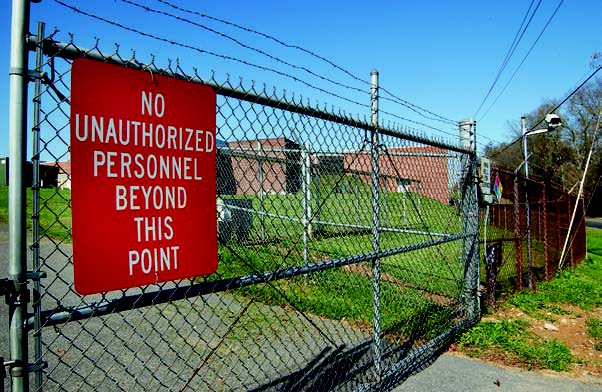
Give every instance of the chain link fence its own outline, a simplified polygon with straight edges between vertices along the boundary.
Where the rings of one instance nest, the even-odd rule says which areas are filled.
[[[474,147],[460,147],[322,109],[256,87],[184,73],[179,63],[166,68],[103,52],[97,45],[90,49],[44,37],[42,29],[28,40],[30,49],[36,53],[32,142],[33,184],[27,196],[32,202],[27,214],[32,219],[29,261],[33,279],[27,322],[31,390],[389,390],[426,365],[463,329],[478,317],[479,250]],[[216,119],[216,211],[219,266],[216,273],[196,278],[82,296],[76,293],[73,283],[73,253],[71,244],[70,77],[72,60],[86,58],[211,86],[217,92]],[[97,238],[110,248],[111,235]]]
[[[558,273],[562,258],[564,266],[575,267],[586,258],[586,238],[583,200],[552,184],[532,178],[528,179],[519,174],[499,166],[492,166],[492,178],[498,177],[502,187],[501,200],[490,207],[487,231],[487,259],[486,266],[487,272],[483,277],[487,276],[487,303],[493,307],[497,297],[527,288],[535,289],[538,281],[549,281]],[[571,218],[577,202],[579,203],[573,225],[569,232]],[[481,218],[485,218],[486,209],[481,209]],[[529,225],[526,213],[530,214]]]

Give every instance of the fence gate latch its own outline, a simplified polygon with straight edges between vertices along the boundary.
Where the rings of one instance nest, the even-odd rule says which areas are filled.
[[[4,279],[0,279],[0,296],[4,296],[5,298],[6,304],[11,305],[9,304],[13,303],[17,294],[17,290],[15,289],[14,282],[13,280],[6,278],[2,278]]]
[[[10,367],[16,364],[18,362],[13,360],[5,361],[3,357],[0,357],[0,386],[2,391],[4,391],[5,382],[4,384],[6,377],[7,379],[7,374],[6,367]]]

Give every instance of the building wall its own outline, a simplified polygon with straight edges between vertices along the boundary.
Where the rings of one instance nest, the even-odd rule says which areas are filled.
[[[380,186],[390,192],[399,192],[399,180],[407,182],[406,191],[418,193],[425,196],[448,204],[450,195],[447,150],[429,146],[419,146],[417,147],[389,148],[390,157],[381,153],[379,158],[380,178]],[[354,152],[349,152],[344,155],[343,163],[346,171],[364,172],[358,176],[361,180],[369,184],[371,183],[371,158],[369,153],[358,154]],[[396,153],[409,155],[406,156],[397,156]]]
[[[249,140],[226,143],[231,152],[232,169],[234,181],[236,185],[236,194],[258,194],[260,190],[260,165],[263,176],[263,191],[267,193],[275,193],[280,194],[297,192],[300,184],[299,173],[300,175],[299,152],[289,150],[299,150],[299,145],[284,138],[272,138],[268,139]]]

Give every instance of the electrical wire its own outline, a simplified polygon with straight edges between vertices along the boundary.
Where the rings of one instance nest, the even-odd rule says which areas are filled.
[[[573,90],[557,105],[536,123],[529,128],[532,129],[536,127],[544,121],[546,116],[554,112],[559,108],[567,101],[576,93],[590,80],[602,69],[602,66],[599,66],[581,83]],[[490,158],[494,158],[507,150],[513,145],[522,140],[522,136],[519,136],[500,150],[491,155]]]
[[[513,41],[494,79],[485,96],[479,105],[473,116],[475,118],[480,111],[490,95],[493,89],[499,80],[500,77],[503,72],[508,64],[510,59],[514,53],[541,4],[542,0],[539,0],[535,8],[532,12],[526,24],[524,23],[531,10],[534,0],[532,0],[525,14]]]
[[[479,120],[482,120],[489,112],[506,90],[508,86],[512,81],[530,54],[551,22],[557,13],[562,4],[563,4],[564,0],[560,0],[560,1],[539,34],[513,73],[493,102],[484,113]]]

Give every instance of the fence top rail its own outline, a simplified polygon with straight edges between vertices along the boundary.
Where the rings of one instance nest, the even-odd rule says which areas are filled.
[[[361,129],[371,132],[375,131],[381,134],[414,142],[441,148],[465,154],[475,155],[475,152],[455,145],[431,139],[431,138],[381,126],[376,127],[366,121],[354,118],[350,115],[332,113],[325,110],[294,102],[275,98],[252,91],[246,91],[240,87],[232,86],[229,81],[221,84],[214,80],[204,80],[196,75],[192,76],[169,69],[160,68],[153,64],[149,65],[138,61],[134,58],[125,59],[117,54],[108,55],[103,53],[98,48],[92,49],[80,48],[72,42],[65,43],[48,38],[40,40],[36,35],[29,35],[27,39],[27,48],[33,52],[40,44],[45,55],[58,57],[70,60],[74,60],[78,58],[85,58],[135,69],[151,71],[158,74],[210,86],[220,95],[266,106],[341,124],[347,126]]]

